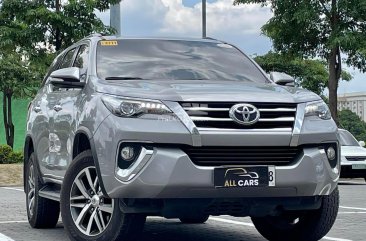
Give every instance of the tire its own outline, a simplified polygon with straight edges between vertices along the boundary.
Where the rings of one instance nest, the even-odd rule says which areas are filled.
[[[267,239],[271,241],[317,241],[323,238],[331,229],[337,217],[339,205],[339,193],[338,188],[328,196],[323,196],[322,205],[320,209],[312,211],[305,211],[301,213],[288,213],[278,217],[270,216],[258,218],[251,218],[254,224],[259,233]]]
[[[58,202],[48,199],[39,196],[39,190],[43,187],[38,170],[35,165],[36,161],[35,155],[33,152],[30,157],[26,166],[26,171],[25,176],[26,180],[25,184],[26,200],[26,205],[28,220],[31,227],[41,229],[50,228],[54,228],[58,222],[60,211],[60,205]]]
[[[69,167],[64,178],[61,193],[61,214],[65,229],[71,240],[115,241],[113,240],[129,241],[136,240],[143,229],[146,220],[146,216],[138,214],[123,214],[120,209],[118,199],[111,199],[103,195],[99,183],[99,181],[91,151],[85,151],[77,156]]]
[[[199,216],[193,217],[195,216],[189,217],[183,217],[179,218],[182,223],[187,224],[202,224],[206,222],[209,218],[209,215],[202,215],[204,216]]]

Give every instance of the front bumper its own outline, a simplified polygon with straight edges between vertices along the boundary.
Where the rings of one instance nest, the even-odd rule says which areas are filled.
[[[276,167],[276,186],[265,188],[219,189],[214,188],[213,179],[213,168],[209,167],[199,167],[194,165],[186,154],[182,151],[177,149],[159,148],[155,148],[153,155],[142,171],[128,183],[120,182],[116,176],[113,183],[114,190],[108,194],[112,197],[137,198],[212,198],[257,197],[288,197],[303,196],[326,195],[332,192],[335,187],[338,180],[338,175],[330,166],[324,153],[321,153],[318,148],[305,149],[304,154],[296,164],[292,166],[282,167]]]
[[[316,147],[326,143],[337,143],[337,133],[338,129],[333,120],[321,120],[317,118],[303,118],[299,117],[294,132],[281,131],[268,129],[262,130],[226,131],[221,130],[207,131],[197,129],[187,116],[181,113],[181,107],[176,103],[169,103],[169,108],[186,118],[168,121],[136,118],[120,118],[110,114],[95,132],[92,141],[95,147],[95,156],[106,194],[113,198],[163,199],[186,198],[209,198],[284,197],[306,197],[328,195],[336,188],[339,179],[340,161],[332,168],[323,149]],[[287,166],[275,167],[276,175],[276,183],[274,187],[258,188],[252,188],[218,189],[214,187],[213,173],[215,167],[204,167],[195,165],[186,153],[178,147],[163,147],[159,144],[185,145],[198,147],[203,146],[227,146],[264,147],[279,146],[283,147],[300,146],[304,147],[302,154],[296,157],[296,161]],[[152,152],[141,158],[142,164],[137,166],[139,172],[132,172],[122,176],[117,164],[118,149],[121,142],[128,142],[147,143],[154,147]],[[314,147],[306,147],[310,144]]]
[[[366,178],[366,161],[349,161],[344,157],[342,155],[341,160],[341,177],[344,178]]]
[[[191,135],[183,126],[173,122],[166,122],[163,129],[159,121],[133,120],[124,120],[117,123],[114,116],[110,116],[105,120],[106,124],[102,124],[95,134],[93,140],[96,150],[100,172],[106,193],[112,198],[144,198],[155,199],[178,198],[234,198],[257,197],[298,197],[324,195],[328,195],[336,188],[339,177],[339,165],[333,169],[329,163],[324,150],[316,147],[305,148],[295,163],[290,166],[276,167],[276,187],[254,188],[217,189],[213,186],[213,167],[203,167],[194,165],[186,153],[178,148],[160,147],[155,147],[142,169],[129,180],[122,181],[118,174],[118,168],[116,164],[116,157],[120,140],[143,142],[153,143],[173,143],[178,142],[192,145]],[[136,125],[136,122],[145,122],[145,125],[140,125],[139,131],[130,131],[131,125]],[[227,146],[235,143],[226,142]],[[117,127],[109,128],[115,124]],[[122,123],[127,121],[132,123]],[[245,138],[245,135],[240,137]]]

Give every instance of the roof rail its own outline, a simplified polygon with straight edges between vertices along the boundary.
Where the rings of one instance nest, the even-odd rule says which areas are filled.
[[[214,40],[225,44],[229,44],[226,42],[212,37],[204,37],[203,39]]]
[[[87,38],[92,37],[103,37],[104,35],[100,33],[93,33],[88,36],[87,37]]]

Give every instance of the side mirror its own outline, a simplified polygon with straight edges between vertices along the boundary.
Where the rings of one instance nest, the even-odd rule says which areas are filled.
[[[277,72],[271,72],[270,75],[270,79],[274,82],[279,85],[288,86],[295,86],[295,79],[291,76],[285,73]]]
[[[363,141],[359,141],[359,143],[361,147],[365,147],[365,142]]]
[[[86,85],[85,84],[84,82],[80,82],[80,69],[76,67],[71,67],[67,68],[61,69],[55,71],[51,73],[50,77],[56,79],[61,79],[59,80],[53,80],[52,79],[51,84],[59,88],[82,88]]]

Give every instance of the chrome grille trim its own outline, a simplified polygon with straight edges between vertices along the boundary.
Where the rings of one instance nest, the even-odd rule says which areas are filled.
[[[224,122],[226,121],[231,122],[234,121],[230,118],[220,118],[202,117],[197,117],[193,116],[190,118],[194,121],[216,121]],[[293,117],[283,117],[281,118],[273,118],[263,119],[261,118],[257,121],[260,122],[292,122],[296,119]]]
[[[230,111],[230,108],[216,108],[200,107],[184,107],[183,109],[186,111],[228,111],[226,112]]]
[[[203,117],[199,117],[191,116],[191,119],[194,121],[207,122],[212,121],[227,122],[232,122],[233,120],[229,118],[219,118]]]
[[[296,108],[275,108],[273,109],[259,109],[260,112],[296,112]]]
[[[297,109],[294,125],[293,129],[292,138],[290,144],[290,146],[297,146],[299,143],[300,135],[304,120],[305,116],[305,113],[306,103],[300,103],[302,104],[298,104]]]
[[[235,129],[224,129],[226,133],[227,132],[244,132],[253,133],[257,132],[272,133],[292,133],[292,128],[269,128],[267,129],[245,129],[241,130]],[[212,132],[223,131],[223,129],[217,128],[208,128],[202,127],[197,129],[201,132]]]
[[[189,131],[191,134],[192,138],[192,142],[194,146],[201,146],[202,142],[200,134],[198,129],[191,118],[190,118],[188,114],[182,107],[179,103],[175,102],[167,101],[163,101],[163,103],[171,109]]]
[[[243,103],[255,106],[260,111],[260,118],[257,123],[250,125],[242,125],[234,121],[229,114],[232,107],[241,103],[209,102],[182,102],[180,105],[200,131],[201,128],[216,129],[224,131],[227,130],[241,130],[260,129],[264,130],[281,129],[285,128],[286,132],[290,128],[292,133],[296,122],[296,117],[298,104],[292,103]]]
[[[260,122],[294,122],[295,120],[295,118],[293,117],[280,117],[276,118],[272,118],[264,119],[260,118],[259,121]]]
[[[199,107],[184,107],[183,109],[186,111],[208,111],[206,112],[215,111],[221,111],[226,112],[230,111],[230,108],[217,108]],[[296,108],[277,108],[271,109],[259,108],[261,109],[257,109],[261,112],[296,112]]]

